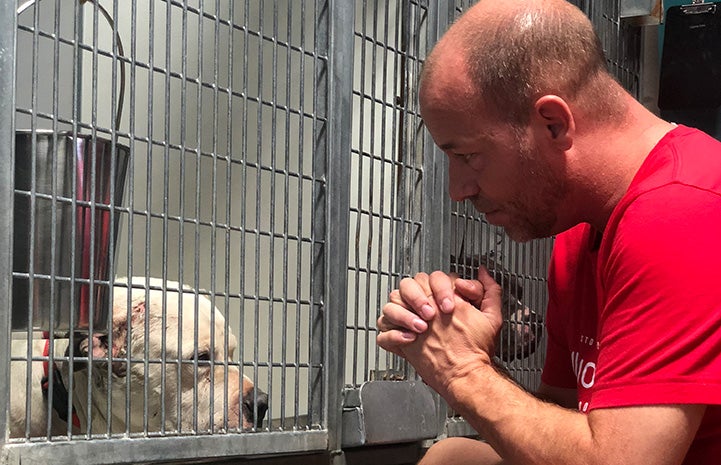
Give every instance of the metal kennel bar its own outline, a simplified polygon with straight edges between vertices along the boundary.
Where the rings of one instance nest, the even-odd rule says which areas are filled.
[[[325,231],[327,227],[325,254],[325,269],[315,277],[315,285],[320,286],[321,281],[326,286],[322,295],[327,296],[326,306],[323,310],[327,317],[326,324],[327,336],[318,344],[323,344],[326,365],[324,382],[325,402],[320,397],[315,405],[324,407],[329,431],[328,450],[333,451],[331,462],[343,463],[341,452],[342,444],[342,376],[346,362],[343,357],[347,341],[341,330],[348,311],[346,291],[349,285],[346,274],[336,271],[348,269],[348,241],[332,239],[349,237],[349,219],[347,207],[350,202],[350,192],[347,181],[351,175],[351,162],[347,154],[351,154],[351,135],[347,128],[352,127],[351,95],[353,70],[353,48],[352,35],[345,33],[352,29],[355,18],[355,6],[352,1],[335,4],[330,12],[332,19],[328,33],[323,35],[328,41],[327,46],[333,59],[329,68],[322,76],[330,80],[328,87],[329,93],[328,124],[326,136],[328,141],[327,169],[321,171],[328,176],[329,187],[325,198],[328,214],[317,217],[317,229]]]
[[[436,164],[431,142],[423,129],[417,109],[417,98],[414,87],[427,45],[423,40],[428,27],[429,4],[423,1],[396,1],[384,2],[368,0],[358,3],[355,28],[355,54],[357,65],[354,71],[353,110],[356,117],[352,150],[351,219],[349,285],[349,319],[347,329],[349,348],[346,383],[356,387],[371,376],[383,377],[377,370],[393,369],[388,356],[375,345],[375,322],[379,310],[388,294],[402,277],[423,270],[423,258],[431,251],[434,256],[438,247],[429,247],[427,231],[441,229],[441,222],[428,224],[434,216],[424,205],[435,177],[425,175],[425,170]]]
[[[15,120],[14,116],[15,96],[15,62],[16,24],[15,15],[0,15],[0,71],[0,107],[0,205],[12,205],[14,194],[14,140]],[[0,269],[7,277],[7,271],[12,269],[13,219],[13,208],[5,208],[6,213],[0,219]],[[1,338],[0,354],[10,354],[11,342],[9,337],[3,337],[11,333],[11,314],[7,311],[0,311],[0,334]],[[11,281],[7,279],[0,279],[0,308],[11,309]],[[8,409],[3,406],[9,405],[10,397],[9,389],[2,388],[0,392],[0,427],[4,428],[8,423]],[[0,361],[0,380],[10,380],[10,361]],[[0,11],[14,11],[17,3],[13,0],[0,0]],[[0,435],[0,448],[5,445],[7,435]]]
[[[353,78],[353,139],[351,152],[350,225],[348,267],[348,317],[344,328],[347,341],[343,414],[343,442],[344,447],[417,441],[438,435],[437,398],[423,383],[418,381],[411,367],[403,361],[379,348],[376,343],[376,321],[389,293],[403,277],[419,272],[442,268],[448,201],[445,194],[445,164],[443,154],[436,150],[422,123],[418,109],[417,82],[426,52],[437,37],[448,4],[444,1],[408,0],[378,1],[357,1],[354,41],[355,64]]]

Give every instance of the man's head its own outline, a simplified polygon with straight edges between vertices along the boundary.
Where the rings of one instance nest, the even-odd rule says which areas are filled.
[[[617,120],[623,112],[622,90],[607,71],[602,48],[588,18],[574,6],[562,0],[511,0],[504,2],[482,0],[469,10],[450,28],[426,60],[420,83],[420,101],[423,118],[436,143],[448,154],[451,197],[455,200],[469,199],[486,215],[489,222],[503,226],[511,237],[519,241],[551,235],[570,226],[568,219],[559,217],[562,204],[568,195],[568,180],[566,175],[564,154],[573,147],[576,131],[589,125]]]
[[[448,54],[456,55],[453,61],[463,63],[473,97],[499,120],[520,125],[528,124],[530,108],[539,96],[553,94],[568,100],[582,99],[584,105],[598,108],[605,103],[608,81],[613,79],[607,71],[603,49],[590,21],[578,8],[564,0],[511,0],[504,2],[481,0],[464,14],[444,36],[425,62],[421,85],[431,84],[425,80],[436,74],[448,59]],[[613,112],[614,107],[598,112],[600,117]]]

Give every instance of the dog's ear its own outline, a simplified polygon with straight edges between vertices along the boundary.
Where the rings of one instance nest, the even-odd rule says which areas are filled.
[[[86,336],[76,341],[76,353],[84,357],[89,357],[90,351],[92,347],[92,357],[95,359],[99,359],[106,358],[108,349],[107,340],[107,336],[99,334],[95,334],[90,337]]]
[[[94,360],[98,360],[107,359],[108,352],[107,351],[107,336],[100,334],[96,334],[92,335],[76,333],[73,352],[76,357],[89,357],[91,349],[92,347],[92,356]],[[73,371],[83,370],[87,368],[87,362],[78,360],[73,362]],[[68,346],[65,354],[68,358],[70,355],[70,347]]]
[[[132,327],[137,325],[145,317],[146,304],[144,300],[134,301],[130,313],[130,321],[128,321],[128,313],[125,304],[125,299],[120,299],[121,304],[114,309],[112,327],[112,355],[113,359],[121,359],[126,357],[128,350],[128,335]],[[112,364],[112,369],[114,374],[121,377],[126,375],[127,367],[127,362],[120,360],[115,360]]]

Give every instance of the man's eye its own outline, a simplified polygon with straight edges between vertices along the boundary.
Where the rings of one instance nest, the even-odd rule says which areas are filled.
[[[456,156],[463,159],[464,161],[468,162],[474,157],[475,153],[469,153],[467,154],[455,154],[455,156]]]

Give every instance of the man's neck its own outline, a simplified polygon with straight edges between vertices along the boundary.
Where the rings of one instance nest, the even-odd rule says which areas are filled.
[[[601,127],[589,134],[579,143],[582,156],[578,163],[582,163],[578,185],[585,212],[580,214],[599,231],[603,231],[610,216],[616,206],[627,191],[636,174],[649,154],[662,138],[676,126],[672,123],[666,122],[647,110],[634,100],[629,105],[629,111],[624,121],[612,127]]]

